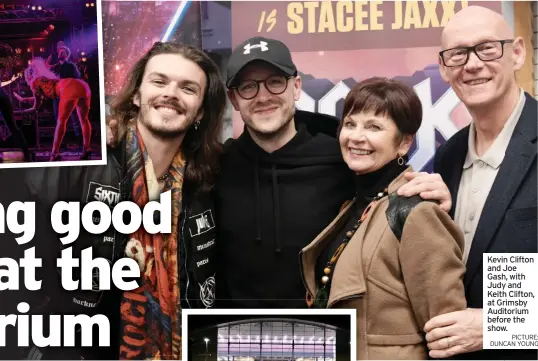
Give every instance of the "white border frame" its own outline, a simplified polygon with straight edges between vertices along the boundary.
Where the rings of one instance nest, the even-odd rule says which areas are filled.
[[[357,353],[356,346],[357,319],[356,317],[357,309],[182,309],[182,355],[185,357],[188,355],[188,316],[193,315],[205,315],[209,316],[214,315],[242,315],[255,316],[278,315],[286,316],[303,315],[309,316],[310,315],[349,315],[351,319],[350,340],[351,338],[350,351],[350,360],[355,360]],[[189,361],[185,358],[183,358],[183,361]]]
[[[105,100],[104,77],[103,45],[102,22],[102,0],[92,0],[96,4],[98,56],[99,85],[101,136],[101,149],[102,159],[100,160],[63,161],[51,162],[36,162],[4,163],[0,163],[0,169],[25,168],[63,167],[68,166],[80,166],[103,165],[107,164],[106,130],[106,117]]]

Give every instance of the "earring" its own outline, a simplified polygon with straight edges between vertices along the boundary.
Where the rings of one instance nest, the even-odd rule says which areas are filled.
[[[403,166],[405,162],[402,156],[400,154],[397,160],[398,165]]]
[[[195,120],[194,126],[195,130],[199,130],[198,129],[200,122],[198,119],[196,122]]]

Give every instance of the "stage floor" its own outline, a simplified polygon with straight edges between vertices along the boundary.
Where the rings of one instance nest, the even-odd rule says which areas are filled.
[[[0,148],[0,163],[19,163],[24,162],[23,154],[21,150],[16,148]],[[29,148],[34,157],[33,162],[49,162],[50,155],[51,151],[42,148],[38,149],[34,148]],[[67,149],[63,149],[59,152],[63,159],[57,162],[68,161],[78,161],[80,156],[82,155],[82,149],[77,150]],[[92,146],[92,151],[90,160],[101,160],[101,149],[96,146]]]

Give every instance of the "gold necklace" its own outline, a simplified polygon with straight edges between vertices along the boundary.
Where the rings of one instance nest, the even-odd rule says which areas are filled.
[[[163,175],[159,177],[157,177],[157,179],[159,182],[164,181],[168,178],[169,174],[168,172]]]

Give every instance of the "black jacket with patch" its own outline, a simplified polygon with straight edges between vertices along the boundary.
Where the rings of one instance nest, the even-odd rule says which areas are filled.
[[[63,246],[59,238],[64,235],[56,234],[51,225],[51,209],[57,201],[80,202],[80,214],[84,204],[97,200],[108,205],[111,209],[121,201],[130,201],[131,187],[125,175],[125,154],[123,145],[108,150],[107,164],[95,166],[42,168],[3,170],[0,176],[2,185],[12,178],[26,185],[17,200],[36,201],[36,236],[24,248],[36,246],[36,257],[42,258],[44,266],[36,273],[44,279],[40,292],[18,292],[22,301],[30,303],[30,314],[55,314],[66,315],[86,314],[90,316],[98,314],[106,315],[110,322],[111,346],[107,348],[92,347],[50,348],[30,351],[33,356],[50,359],[118,359],[118,350],[121,291],[115,288],[111,278],[111,290],[65,291],[61,284],[60,269],[56,267],[56,259],[60,257],[62,249],[73,247],[73,258],[80,258],[82,250],[92,246],[92,258],[103,257],[112,264],[124,256],[124,248],[129,236],[116,232],[112,226],[103,234],[89,234],[80,224],[80,236],[73,243]],[[180,231],[182,235],[179,252],[180,290],[182,308],[204,308],[213,307],[215,299],[215,281],[216,271],[214,258],[216,251],[215,235],[216,231],[213,204],[210,193],[187,194],[184,189],[182,212],[180,216]],[[94,326],[93,345],[98,345],[98,328]],[[73,280],[79,280],[77,267],[73,273]],[[99,215],[94,212],[94,223],[98,223]],[[63,222],[68,223],[65,211]],[[80,331],[75,339],[80,342]],[[125,224],[130,221],[124,217]],[[45,336],[48,329],[45,324]],[[21,357],[30,357],[27,353]]]

